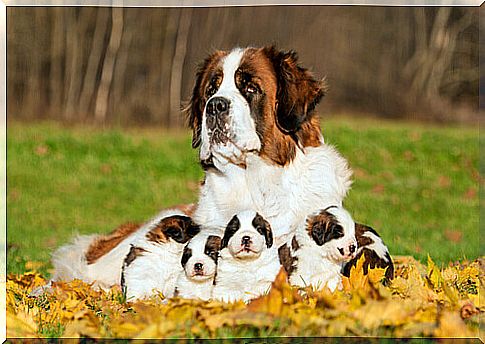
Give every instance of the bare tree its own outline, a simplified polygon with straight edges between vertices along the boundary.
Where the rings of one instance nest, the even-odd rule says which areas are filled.
[[[104,60],[100,83],[97,94],[94,115],[95,120],[98,122],[105,122],[107,114],[108,108],[109,94],[113,78],[113,73],[115,62],[120,44],[123,30],[123,8],[112,8],[112,23],[109,41],[107,51]]]

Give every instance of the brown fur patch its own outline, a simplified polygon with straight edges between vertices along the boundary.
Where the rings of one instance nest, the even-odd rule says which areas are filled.
[[[140,225],[131,223],[127,223],[120,226],[107,235],[104,235],[97,238],[95,240],[89,247],[85,255],[86,260],[88,264],[92,264],[109,252],[119,244],[127,237],[133,233],[140,228]]]
[[[278,250],[280,264],[283,266],[289,277],[290,277],[296,268],[297,258],[292,256],[291,253],[290,249],[287,244],[283,244],[285,245],[280,246]]]
[[[367,232],[370,227],[360,224],[356,223],[355,226],[355,234],[358,245],[358,248],[368,246],[375,242],[371,238],[362,235],[366,232]]]
[[[211,86],[211,80],[215,77],[217,78],[216,72],[220,67],[221,59],[229,53],[222,51],[217,51],[205,59],[203,63],[199,67],[196,75],[196,79],[191,98],[189,104],[185,109],[190,127],[193,131],[192,146],[194,148],[198,147],[200,144],[202,117],[205,105],[208,98],[208,91]]]
[[[296,154],[296,148],[299,144],[301,147],[316,146],[320,145],[321,130],[318,117],[313,115],[314,104],[306,104],[306,102],[318,102],[320,97],[316,94],[308,95],[313,92],[318,94],[321,89],[315,85],[315,91],[310,87],[314,84],[318,84],[307,71],[297,66],[292,56],[288,61],[275,61],[282,56],[276,54],[276,50],[268,48],[260,49],[247,49],[241,62],[241,69],[250,74],[254,75],[253,81],[264,92],[264,103],[257,107],[260,112],[255,118],[256,128],[261,140],[262,147],[259,155],[278,165],[285,166],[293,160]],[[302,111],[305,116],[300,125],[292,131],[282,129],[278,114],[282,107],[291,108],[289,104],[282,104],[282,101],[300,103],[304,103]],[[281,80],[282,76],[276,73],[285,73],[287,78],[299,83],[298,87],[291,83],[282,84]],[[288,71],[277,70],[281,64],[288,65]],[[283,99],[281,95],[283,92],[288,96]],[[296,116],[289,113],[288,116]]]
[[[137,257],[142,256],[144,252],[148,252],[146,250],[140,247],[131,246],[130,250],[124,261],[124,263],[126,267],[130,265]]]

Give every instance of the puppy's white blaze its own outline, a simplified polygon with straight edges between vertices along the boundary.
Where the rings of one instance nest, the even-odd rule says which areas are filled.
[[[369,238],[374,241],[373,242],[373,243],[364,247],[375,252],[379,257],[380,258],[387,262],[388,262],[388,256],[387,256],[389,253],[387,248],[384,244],[381,238],[377,236],[373,233],[369,231],[368,231],[361,235]]]

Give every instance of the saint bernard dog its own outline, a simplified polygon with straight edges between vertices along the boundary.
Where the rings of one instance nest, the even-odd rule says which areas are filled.
[[[127,300],[147,298],[159,292],[167,299],[174,295],[176,280],[183,270],[180,262],[185,244],[200,231],[200,227],[193,222],[191,218],[181,214],[172,214],[151,225],[145,233],[140,233],[130,244],[130,251],[124,260],[121,272],[121,286]]]
[[[219,254],[221,243],[221,237],[217,234],[206,230],[193,237],[185,247],[183,253],[180,264],[183,268],[183,272],[179,274],[175,288],[175,296],[192,299],[209,300],[212,296],[212,290],[214,285]]]
[[[388,249],[381,238],[375,230],[368,226],[360,224],[355,224],[355,233],[358,247],[356,256],[344,266],[343,273],[344,276],[349,277],[352,266],[356,266],[359,259],[364,255],[363,273],[367,275],[369,268],[381,268],[386,269],[383,283],[386,284],[394,278],[394,266]]]
[[[232,217],[225,230],[221,245],[220,256],[218,262],[212,297],[217,300],[228,302],[242,301],[247,302],[268,292],[281,267],[278,257],[278,249],[274,246],[271,226],[263,217],[254,211],[244,211]]]
[[[315,291],[327,287],[332,291],[342,287],[342,269],[345,263],[353,259],[356,255],[358,244],[355,235],[355,224],[349,213],[341,207],[331,206],[323,210],[314,213],[308,216],[304,225],[299,227],[293,237],[290,244],[285,244],[279,248],[279,258],[288,275],[289,283],[294,286],[303,287],[311,286]]]
[[[75,279],[80,279],[102,289],[109,289],[112,285],[122,285],[122,269],[127,270],[124,277],[126,282],[132,280],[131,270],[140,264],[141,257],[147,252],[159,252],[165,255],[175,263],[146,261],[144,269],[138,275],[150,276],[150,279],[141,279],[134,284],[140,284],[135,289],[133,284],[129,291],[130,296],[138,296],[155,286],[160,286],[156,280],[153,271],[165,272],[167,268],[174,269],[178,268],[180,259],[185,243],[199,232],[200,228],[187,216],[192,213],[193,205],[189,205],[163,210],[154,218],[143,225],[126,224],[119,227],[109,234],[105,235],[93,235],[79,236],[70,243],[61,247],[53,253],[52,260],[54,271],[51,281],[69,281]]]
[[[207,58],[199,69],[190,102],[186,109],[193,134],[192,146],[199,149],[200,162],[205,171],[205,177],[193,221],[212,228],[223,229],[233,215],[247,209],[254,209],[272,224],[274,239],[277,246],[284,244],[309,213],[333,204],[341,206],[351,184],[351,171],[346,160],[330,145],[325,144],[315,109],[325,92],[325,83],[314,78],[310,72],[298,64],[296,53],[279,51],[273,47],[238,49],[227,51],[217,51]]]

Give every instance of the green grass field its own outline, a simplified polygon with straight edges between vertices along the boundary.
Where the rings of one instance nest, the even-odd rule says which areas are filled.
[[[58,246],[68,241],[74,234],[105,233],[122,223],[129,221],[142,222],[156,214],[159,209],[172,205],[196,201],[198,186],[202,173],[197,161],[196,152],[190,148],[189,131],[169,132],[159,129],[106,129],[87,127],[66,128],[52,123],[29,124],[9,122],[7,134],[7,209],[8,273],[20,273],[33,269],[48,274],[50,253]],[[324,135],[328,143],[334,144],[349,161],[354,171],[354,184],[345,204],[357,221],[372,226],[380,233],[393,255],[412,255],[422,261],[430,254],[436,262],[443,263],[465,258],[474,258],[481,254],[479,243],[479,160],[478,127],[442,127],[404,122],[394,122],[360,119],[335,118],[323,121]]]

